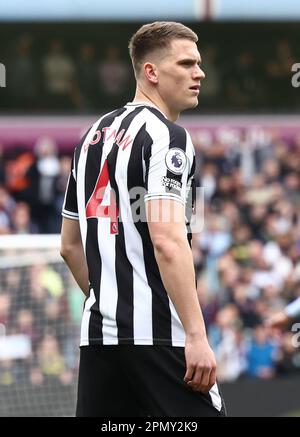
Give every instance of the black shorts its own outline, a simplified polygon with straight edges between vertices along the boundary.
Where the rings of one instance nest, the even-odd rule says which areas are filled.
[[[81,347],[80,356],[77,408],[76,417],[196,417],[225,416],[224,404],[215,385],[213,390],[206,394],[194,391],[186,385],[183,380],[186,371],[185,362],[184,348],[180,347],[160,346],[143,346],[120,345],[116,346],[89,346]]]

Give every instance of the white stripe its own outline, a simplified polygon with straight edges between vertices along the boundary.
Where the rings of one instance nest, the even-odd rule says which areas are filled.
[[[110,218],[98,218],[98,234],[99,250],[102,262],[100,288],[100,295],[99,308],[103,317],[102,322],[102,326],[103,344],[118,344],[118,331],[116,321],[116,314],[118,298],[118,291],[115,267],[115,235],[110,234]],[[111,137],[110,139],[105,141],[103,147],[101,163],[101,170],[108,155],[114,145],[115,138]],[[118,130],[124,118],[130,113],[136,109],[134,108],[129,108],[118,117],[116,117],[110,127],[110,131]],[[107,192],[111,189],[110,182],[107,187]],[[121,149],[119,153],[123,153]],[[109,134],[106,136],[109,138]]]
[[[174,200],[179,202],[184,205],[187,203],[179,196],[173,193],[168,193],[164,194],[158,193],[159,194],[152,193],[152,194],[144,196],[144,201],[146,202],[150,200],[156,200],[165,199]]]
[[[115,174],[119,192],[120,206],[120,210],[123,222],[125,246],[127,257],[133,268],[133,314],[134,344],[144,344],[153,345],[152,315],[152,291],[148,284],[143,253],[143,246],[141,238],[133,222],[130,206],[130,201],[127,182],[127,174],[128,164],[132,148],[132,144],[124,151],[120,150],[118,154]],[[133,120],[127,132],[131,138],[135,137],[145,121],[145,112],[143,109]]]
[[[146,109],[147,113],[146,129],[153,141],[151,149],[152,150],[151,157],[151,168],[148,175],[148,196],[162,192],[161,177],[166,174],[167,171],[164,159],[166,158],[164,152],[163,153],[163,157],[161,152],[163,151],[168,152],[170,141],[169,130],[167,126],[156,116],[150,111]]]
[[[143,177],[143,181],[145,185],[146,168],[145,160],[143,159],[142,160]],[[143,145],[142,151],[142,155],[144,158],[144,147]]]
[[[75,217],[78,217],[79,215],[80,214],[76,213],[66,210],[68,209],[63,208],[62,212],[67,215]]]
[[[118,332],[116,322],[116,313],[118,297],[118,292],[115,269],[115,235],[110,234],[110,218],[98,218],[98,239],[102,265],[101,270],[100,295],[100,311],[103,317],[102,326],[103,344],[107,344],[111,345],[118,344]]]
[[[79,221],[77,220],[79,220],[79,216],[75,216],[69,215],[65,212],[62,212],[62,216],[68,219],[75,220]]]
[[[216,382],[210,390],[209,393],[210,394],[213,406],[219,411],[221,410],[222,406],[222,400],[220,395],[219,392],[217,383]]]
[[[169,305],[171,312],[171,330],[172,342],[172,346],[180,346],[184,347],[185,345],[185,338],[186,338],[184,329],[173,303],[169,297]]]
[[[81,337],[80,346],[84,346],[89,345],[89,322],[91,314],[90,310],[93,305],[96,301],[95,295],[93,289],[91,289],[89,298],[86,301],[84,307],[83,315],[81,325]]]

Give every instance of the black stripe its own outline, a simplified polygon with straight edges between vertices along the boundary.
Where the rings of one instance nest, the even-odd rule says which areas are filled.
[[[163,285],[154,253],[154,251],[147,224],[145,221],[136,221],[135,226],[140,235],[143,247],[143,256],[148,284],[152,291],[152,318],[153,340],[153,345],[163,344],[168,345],[172,345],[171,332],[171,314],[169,306],[169,302],[167,293]],[[132,150],[128,166],[128,191],[134,187],[139,186],[143,186],[143,169],[142,165],[143,155],[143,151],[142,147],[145,142],[149,142],[149,135],[145,130],[145,126],[143,126],[132,146]],[[145,217],[145,206],[142,201],[142,206],[141,217]],[[131,206],[137,199],[130,199]],[[151,155],[151,146],[147,150]],[[143,140],[140,138],[143,134]]]
[[[181,149],[185,154],[186,148],[186,131],[181,127],[177,125],[173,124],[167,123],[167,127],[169,128],[170,142],[169,146],[169,150],[176,147],[177,148]],[[172,172],[168,169],[167,172],[166,177],[170,179],[176,180],[178,183],[182,184],[182,174],[176,174]],[[174,194],[180,195],[180,191],[175,188],[170,188],[166,187],[165,190],[168,194],[170,192]],[[188,163],[187,161],[186,166]]]
[[[149,169],[152,150],[153,141],[151,137],[145,129],[145,125],[143,126],[144,132],[144,136],[145,134],[143,145],[143,157],[145,164],[146,168],[145,169],[145,179],[144,183],[146,191],[148,191],[148,183]]]
[[[195,172],[196,160],[194,155],[193,160],[193,161],[190,172],[188,176],[188,180],[192,177],[193,177]]]
[[[192,245],[192,231],[190,223],[192,218],[192,215],[196,206],[196,188],[194,176],[195,168],[195,157],[194,155],[192,166],[189,174],[187,182],[188,184],[191,179],[191,187],[187,195],[186,207],[187,229],[187,233],[188,241],[191,248]]]
[[[85,140],[92,127],[90,127],[82,137],[80,140],[79,144],[75,147],[74,155],[75,161],[75,171],[76,177],[77,179],[78,164],[81,150]]]
[[[151,106],[149,106],[145,105],[144,108],[146,108],[151,112],[165,124],[169,122],[169,121],[158,109]]]
[[[75,213],[78,215],[78,208],[76,192],[76,182],[71,171],[69,179],[67,191],[67,195],[65,197],[65,201],[63,206],[63,210],[64,210]]]
[[[99,310],[99,295],[101,275],[102,265],[100,253],[99,248],[97,243],[98,239],[98,220],[95,218],[90,218],[87,222],[86,249],[86,255],[88,267],[89,274],[90,288],[93,288],[96,299],[95,303],[91,306],[91,314],[89,324],[89,340],[97,340],[97,344],[102,344],[102,322],[103,318]]]
[[[116,278],[118,290],[118,298],[116,314],[116,321],[118,329],[118,343],[134,344],[134,329],[133,274],[133,268],[127,257],[123,223],[119,220],[118,227],[118,233],[115,239],[115,254],[116,252],[115,264]],[[111,185],[115,193],[117,206],[120,212],[119,192],[115,177],[117,156],[120,154],[119,159],[122,159],[122,154],[125,152],[120,149],[116,142],[113,146],[111,151],[108,156],[108,166]],[[144,108],[136,108],[133,112],[129,113],[123,120],[118,130],[117,134],[124,129],[125,135],[135,117]]]

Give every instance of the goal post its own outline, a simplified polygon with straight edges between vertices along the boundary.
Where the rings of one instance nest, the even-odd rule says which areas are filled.
[[[84,297],[59,253],[60,235],[10,235],[0,237],[0,416],[71,416],[75,414],[75,401],[78,369],[80,324]]]

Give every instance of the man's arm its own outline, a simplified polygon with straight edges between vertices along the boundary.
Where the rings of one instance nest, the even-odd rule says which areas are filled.
[[[70,269],[76,281],[81,289],[85,295],[88,295],[89,289],[88,270],[82,244],[81,236],[80,232],[79,221],[70,219],[63,217],[62,223],[61,240],[61,255]]]
[[[288,305],[281,311],[271,315],[265,322],[266,325],[272,328],[278,328],[282,329],[286,327],[294,318],[300,315],[300,297],[299,297],[293,301]]]
[[[165,200],[150,200],[146,202],[148,226],[161,276],[166,290],[172,301],[180,318],[186,333],[185,355],[187,368],[184,380],[194,389],[205,392],[211,388],[216,381],[216,362],[213,352],[208,344],[205,327],[196,289],[192,252],[187,240],[184,207],[181,203],[173,200],[163,199]],[[166,221],[162,218],[163,211],[170,211],[170,219]]]

